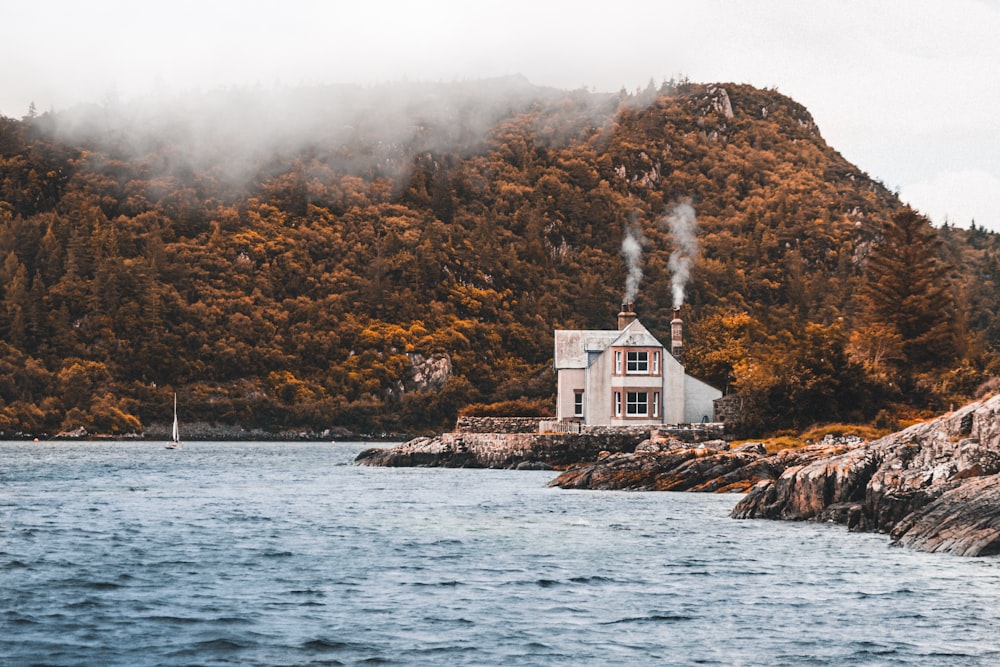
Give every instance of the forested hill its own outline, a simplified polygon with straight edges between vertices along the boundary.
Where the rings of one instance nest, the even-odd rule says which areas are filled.
[[[611,328],[627,282],[622,239],[632,237],[641,251],[636,307],[646,326],[664,338],[673,307],[669,256],[679,247],[667,221],[685,202],[694,209],[698,247],[685,293],[687,371],[744,398],[746,430],[759,431],[831,420],[890,420],[902,410],[937,409],[967,397],[1000,370],[1000,239],[980,229],[934,228],[827,145],[806,108],[772,90],[681,82],[615,96],[541,89],[516,79],[457,84],[214,92],[157,106],[121,102],[0,122],[0,432],[52,433],[82,425],[91,432],[121,433],[168,420],[175,390],[186,421],[204,420],[277,430],[343,427],[362,433],[446,429],[460,410],[517,414],[552,413],[555,381],[551,366],[553,328]]]

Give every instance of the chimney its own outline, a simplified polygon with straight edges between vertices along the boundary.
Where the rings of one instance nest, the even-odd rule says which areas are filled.
[[[621,304],[621,312],[618,313],[618,329],[621,330],[627,326],[633,321],[637,319],[637,315],[634,311],[634,306],[633,302],[629,302]]]
[[[683,322],[680,317],[680,308],[674,308],[673,314],[673,318],[671,322],[671,354],[679,361],[681,360],[683,348]]]

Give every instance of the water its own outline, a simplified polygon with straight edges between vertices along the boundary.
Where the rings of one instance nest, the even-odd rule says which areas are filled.
[[[325,665],[358,664],[531,665],[1000,665],[1000,561],[922,554],[889,547],[885,535],[853,535],[836,526],[731,520],[727,516],[737,497],[688,494],[563,491],[544,487],[552,472],[361,468],[350,464],[362,445],[242,443],[191,443],[173,452],[156,443],[0,443],[0,665]]]

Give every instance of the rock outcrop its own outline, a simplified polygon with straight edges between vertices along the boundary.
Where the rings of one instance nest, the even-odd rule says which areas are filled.
[[[744,493],[762,481],[777,479],[786,468],[836,455],[858,445],[831,441],[795,450],[784,450],[769,456],[761,443],[752,443],[730,450],[727,442],[710,441],[694,445],[674,440],[641,443],[634,452],[608,455],[595,462],[576,465],[550,482],[550,486],[578,489],[657,491],[724,492]]]
[[[890,534],[898,544],[926,551],[943,551],[965,556],[984,556],[1000,554],[1000,475],[990,475],[969,480],[944,493],[923,508],[900,521]]]
[[[1000,395],[986,401],[974,403],[931,422],[918,424],[837,456],[787,468],[777,479],[761,482],[733,509],[733,517],[831,521],[843,523],[851,530],[889,532],[897,543],[928,551],[947,551],[964,555],[989,555],[1000,551]]]

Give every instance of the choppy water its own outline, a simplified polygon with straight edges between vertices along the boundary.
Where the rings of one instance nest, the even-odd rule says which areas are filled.
[[[890,548],[884,535],[848,535],[841,527],[727,519],[736,496],[564,491],[544,487],[552,473],[472,470],[360,468],[350,464],[362,445],[239,443],[192,443],[173,453],[157,443],[0,443],[0,665],[311,665],[365,664],[524,665],[635,664],[720,665],[1000,665],[1000,559],[957,559]]]

